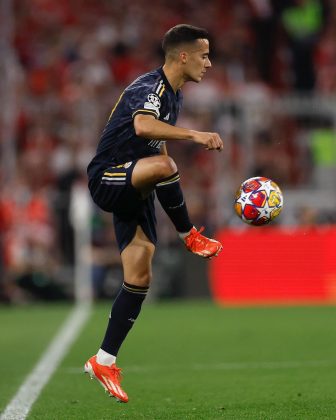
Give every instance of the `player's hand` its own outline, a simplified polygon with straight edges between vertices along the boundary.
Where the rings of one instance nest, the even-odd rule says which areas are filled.
[[[215,150],[222,151],[224,146],[223,142],[218,133],[204,132],[202,132],[194,131],[194,141],[197,143],[202,144],[205,146],[206,150]]]

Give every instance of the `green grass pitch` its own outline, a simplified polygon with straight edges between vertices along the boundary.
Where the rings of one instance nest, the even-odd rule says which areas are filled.
[[[309,419],[336,419],[336,347],[335,332],[336,306],[289,307],[221,308],[209,302],[186,302],[146,304],[119,355],[118,362],[124,373],[123,385],[130,398],[129,404],[119,404],[106,396],[101,386],[82,373],[83,362],[96,351],[104,332],[110,304],[95,305],[90,320],[56,372],[42,392],[29,415],[28,420],[46,419],[75,420],[88,419],[249,419],[264,420]],[[71,310],[68,305],[56,306],[49,305],[20,308],[0,308],[1,333],[0,338],[0,410],[4,409],[19,386],[44,351],[47,344]]]

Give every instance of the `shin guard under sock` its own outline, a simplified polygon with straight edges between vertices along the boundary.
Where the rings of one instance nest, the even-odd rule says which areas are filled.
[[[167,214],[173,223],[175,227],[178,232],[189,232],[193,226],[189,218],[189,216],[180,184],[180,180],[179,173],[177,172],[172,175],[160,181],[156,186],[156,194],[158,199],[164,210]]]
[[[101,349],[112,355],[117,356],[120,347],[127,335],[129,331],[132,327],[140,312],[142,304],[148,291],[148,287],[143,287],[131,285],[125,282],[124,282],[121,289],[114,302],[112,308],[105,336],[101,346]]]

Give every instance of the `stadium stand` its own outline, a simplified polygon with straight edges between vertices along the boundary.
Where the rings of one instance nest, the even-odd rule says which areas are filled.
[[[188,144],[173,144],[170,149],[180,168],[192,218],[199,225],[205,224],[210,231],[232,223],[230,214],[233,189],[246,177],[262,173],[274,179],[284,188],[321,188],[335,170],[336,161],[334,124],[335,116],[327,111],[321,115],[314,110],[305,114],[290,111],[292,102],[287,113],[271,114],[268,107],[280,97],[336,97],[336,49],[336,6],[331,0],[212,0],[205,2],[194,0],[157,0],[148,7],[147,0],[58,0],[15,0],[12,9],[13,36],[10,50],[3,53],[15,56],[15,93],[14,134],[10,145],[1,135],[2,149],[10,147],[15,155],[14,165],[2,159],[0,194],[1,276],[0,299],[11,302],[20,302],[30,298],[53,299],[71,297],[70,279],[73,260],[73,231],[68,217],[72,186],[77,182],[85,182],[85,170],[110,111],[123,88],[140,73],[160,65],[162,57],[159,41],[165,31],[174,24],[185,22],[208,28],[213,38],[212,60],[213,68],[201,85],[189,84],[184,91],[185,109],[179,121],[180,125],[202,130],[217,129],[226,140],[226,150],[220,157]],[[105,254],[115,255],[116,251],[108,219],[97,211],[93,225],[93,269],[97,298],[115,291],[102,289],[109,268]],[[163,225],[161,242],[174,250],[175,235],[165,216],[159,213],[159,223]],[[335,213],[330,211],[317,213],[308,207],[303,219],[313,216],[320,223],[335,222]],[[246,106],[256,103],[255,110],[246,121]],[[117,281],[119,275],[117,257],[111,259]]]

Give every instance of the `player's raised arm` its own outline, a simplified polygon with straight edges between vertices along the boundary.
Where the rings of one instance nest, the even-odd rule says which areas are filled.
[[[223,141],[217,133],[207,132],[201,132],[184,128],[174,126],[158,120],[152,115],[147,115],[139,114],[134,117],[134,122],[135,132],[137,136],[149,139],[172,140],[190,140],[200,144],[204,145],[207,150],[223,150]]]

